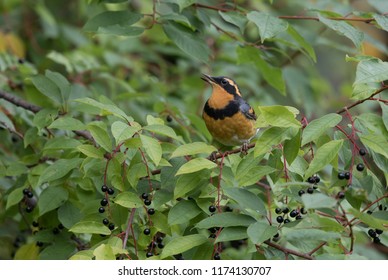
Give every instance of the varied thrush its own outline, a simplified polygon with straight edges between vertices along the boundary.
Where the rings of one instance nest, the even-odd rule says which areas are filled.
[[[251,139],[256,135],[258,131],[255,127],[255,122],[257,117],[253,109],[241,96],[240,90],[235,81],[229,78],[221,76],[219,77],[213,77],[203,74],[202,79],[207,82],[212,86],[212,94],[205,104],[202,116],[209,131],[215,140],[226,146],[232,146],[241,145],[241,151],[246,153],[248,145]]]

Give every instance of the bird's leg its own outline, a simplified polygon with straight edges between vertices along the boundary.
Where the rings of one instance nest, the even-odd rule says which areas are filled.
[[[248,142],[246,141],[244,142],[243,143],[240,149],[241,155],[247,155],[248,151],[247,153],[248,149]]]
[[[209,159],[210,160],[214,162],[218,161],[217,160],[217,157],[218,151],[214,151],[210,154]]]

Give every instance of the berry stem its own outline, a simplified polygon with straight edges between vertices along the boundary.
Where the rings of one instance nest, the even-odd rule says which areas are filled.
[[[129,235],[129,233],[130,231],[133,238],[135,252],[136,256],[138,256],[137,245],[134,233],[133,226],[133,221],[136,210],[136,208],[132,208],[131,211],[130,218],[129,216],[127,227],[125,233],[125,235],[123,241],[123,250],[124,248],[125,250]]]
[[[150,189],[150,194],[153,190],[153,187],[151,179],[151,173],[149,169],[148,163],[146,159],[145,155],[142,149],[140,148],[138,148],[141,154],[142,159],[144,164],[145,164],[147,175],[148,182]]]

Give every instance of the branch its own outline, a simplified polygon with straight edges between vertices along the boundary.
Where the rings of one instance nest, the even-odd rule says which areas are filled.
[[[376,20],[373,18],[360,18],[356,17],[352,18],[344,17],[327,17],[327,19],[341,21],[355,21],[360,22],[369,23]],[[320,21],[318,17],[308,16],[279,16],[277,17],[281,19],[300,20],[309,20]]]
[[[312,260],[315,258],[310,255],[310,254],[303,253],[290,249],[285,248],[281,246],[278,244],[274,243],[270,241],[265,241],[264,243],[271,247],[272,247],[281,251],[285,254],[287,255],[290,254],[303,258],[303,259]]]
[[[36,105],[30,103],[22,99],[21,99],[10,93],[0,90],[0,98],[5,100],[17,106],[25,109],[34,113],[38,113],[42,108]],[[96,144],[94,139],[88,131],[76,130],[72,131],[77,135],[86,139],[90,141],[94,144]]]
[[[337,114],[341,114],[354,107],[368,100],[374,100],[373,97],[378,94],[388,89],[388,85],[385,85],[376,91],[371,95],[368,97],[358,101],[354,103],[349,106],[346,106],[336,112]]]

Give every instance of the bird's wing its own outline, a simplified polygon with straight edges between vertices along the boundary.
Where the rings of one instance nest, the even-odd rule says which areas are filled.
[[[246,101],[242,100],[240,102],[240,111],[249,119],[256,120],[257,118],[257,117],[253,109]]]

